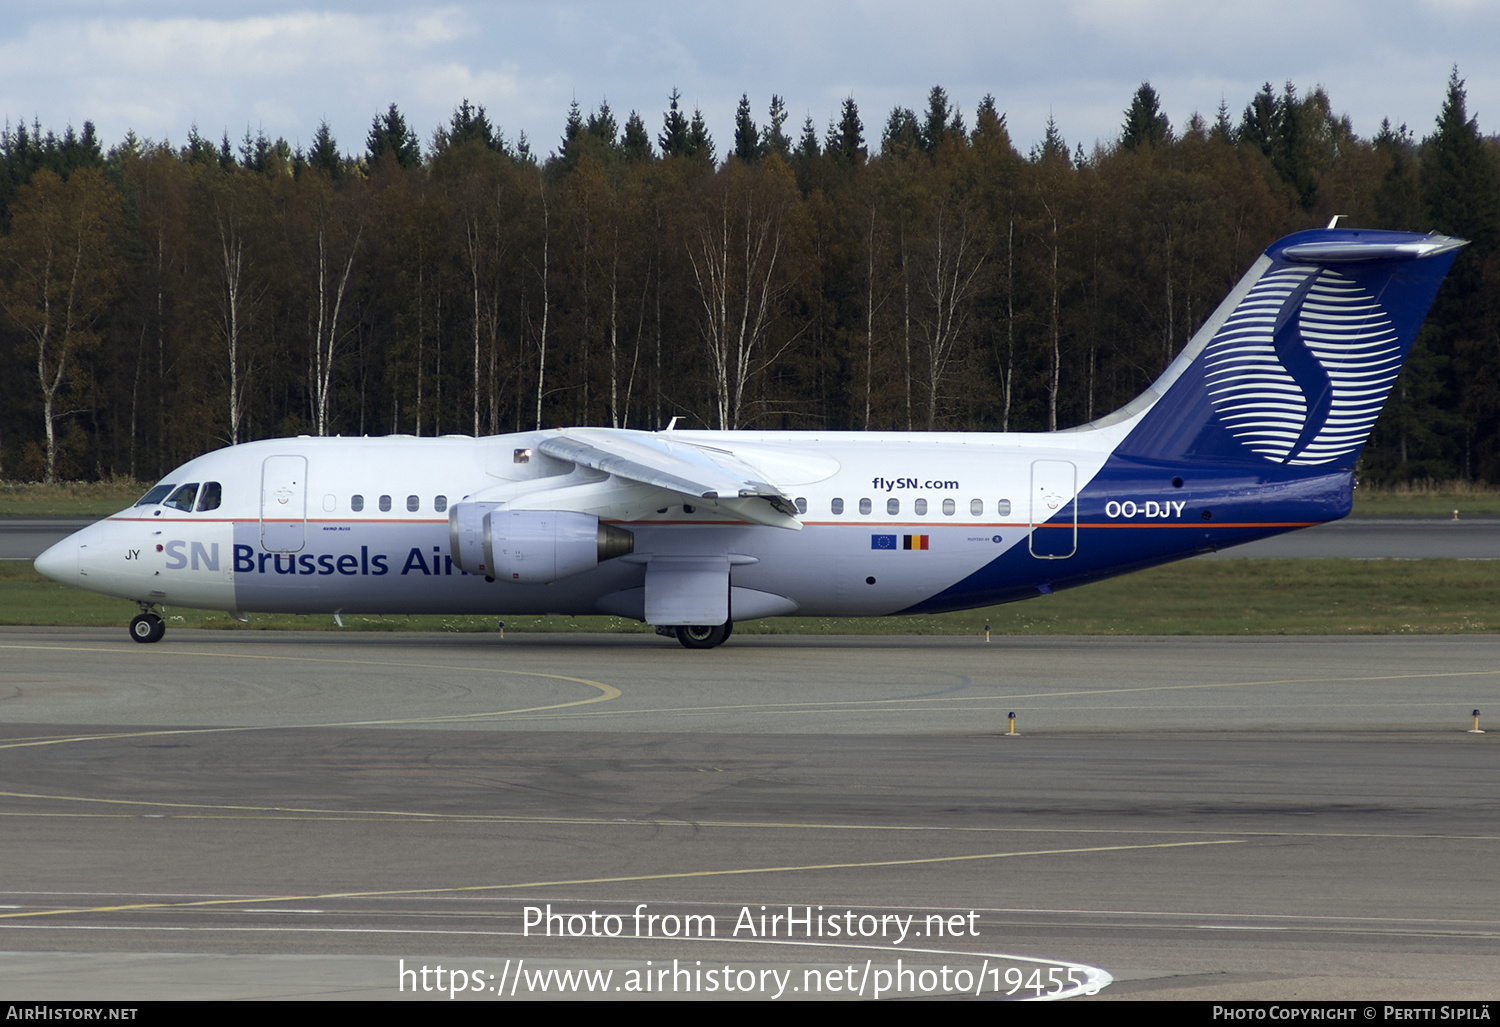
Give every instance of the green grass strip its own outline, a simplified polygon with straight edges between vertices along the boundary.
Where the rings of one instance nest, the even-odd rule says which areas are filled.
[[[874,618],[780,618],[736,624],[736,634],[980,634],[988,623],[997,634],[1119,634],[1206,635],[1484,633],[1500,630],[1500,561],[1418,560],[1239,560],[1191,560],[1024,602],[952,614]],[[59,585],[37,575],[28,562],[0,562],[0,625],[125,625],[136,612],[134,604]],[[502,619],[508,631],[650,631],[645,626],[615,617],[372,616],[352,614],[343,616],[346,630],[493,631]],[[331,615],[252,614],[250,629],[337,630]],[[167,608],[168,626],[247,629],[222,613]]]

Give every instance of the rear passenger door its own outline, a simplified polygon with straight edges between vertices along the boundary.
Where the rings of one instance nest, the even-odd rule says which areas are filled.
[[[1077,544],[1076,466],[1070,461],[1042,459],[1033,461],[1031,475],[1029,548],[1032,555],[1039,559],[1065,559],[1075,555]]]

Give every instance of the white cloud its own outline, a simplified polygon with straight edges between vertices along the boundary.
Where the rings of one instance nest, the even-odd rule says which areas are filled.
[[[1113,138],[1135,87],[1151,80],[1176,126],[1196,110],[1210,117],[1223,97],[1235,118],[1263,82],[1294,82],[1303,92],[1321,84],[1367,136],[1385,115],[1424,133],[1436,115],[1453,64],[1468,80],[1470,108],[1489,132],[1500,126],[1500,72],[1491,71],[1493,40],[1500,37],[1500,4],[1447,0],[1329,0],[1313,5],[1291,0],[1206,4],[1193,0],[1065,0],[1053,7],[1018,2],[870,0],[833,6],[792,0],[700,3],[585,0],[482,2],[459,0],[433,10],[398,0],[322,0],[236,0],[209,8],[186,0],[29,4],[0,25],[0,118],[32,119],[56,130],[93,119],[107,144],[126,132],[181,142],[192,122],[211,138],[226,130],[236,142],[248,125],[305,144],[325,116],[345,150],[360,150],[371,119],[395,101],[424,139],[467,96],[513,139],[524,129],[539,152],[554,147],[571,100],[590,110],[607,97],[620,120],[637,109],[655,135],[671,88],[680,88],[687,108],[701,107],[722,152],[731,138],[734,106],[745,92],[762,122],[772,92],[785,97],[794,135],[808,113],[821,135],[845,96],[854,95],[873,145],[892,105],[921,108],[932,84],[943,85],[968,118],[984,93],[992,93],[1023,150],[1040,136],[1049,110],[1071,142]]]
[[[128,127],[142,134],[181,140],[189,123],[197,123],[209,135],[226,126],[233,136],[244,123],[262,123],[269,134],[308,139],[320,119],[357,102],[373,117],[389,100],[368,98],[378,83],[392,82],[391,69],[410,69],[412,57],[449,44],[461,35],[460,11],[449,8],[406,15],[299,11],[230,19],[196,17],[55,19],[33,22],[21,36],[0,44],[0,109],[13,117],[39,116],[45,124],[94,120],[106,140],[118,139]]]

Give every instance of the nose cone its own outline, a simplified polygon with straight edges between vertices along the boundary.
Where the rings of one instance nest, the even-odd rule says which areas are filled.
[[[41,574],[53,580],[68,584],[75,584],[79,575],[78,544],[75,535],[56,543],[41,554],[34,562],[35,569]]]

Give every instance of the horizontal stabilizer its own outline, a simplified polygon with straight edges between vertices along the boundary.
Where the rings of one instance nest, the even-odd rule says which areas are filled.
[[[1328,264],[1360,263],[1386,260],[1405,260],[1426,258],[1455,250],[1467,244],[1467,241],[1444,236],[1433,235],[1409,241],[1368,241],[1364,239],[1299,243],[1286,247],[1281,253],[1281,258],[1291,263]]]

